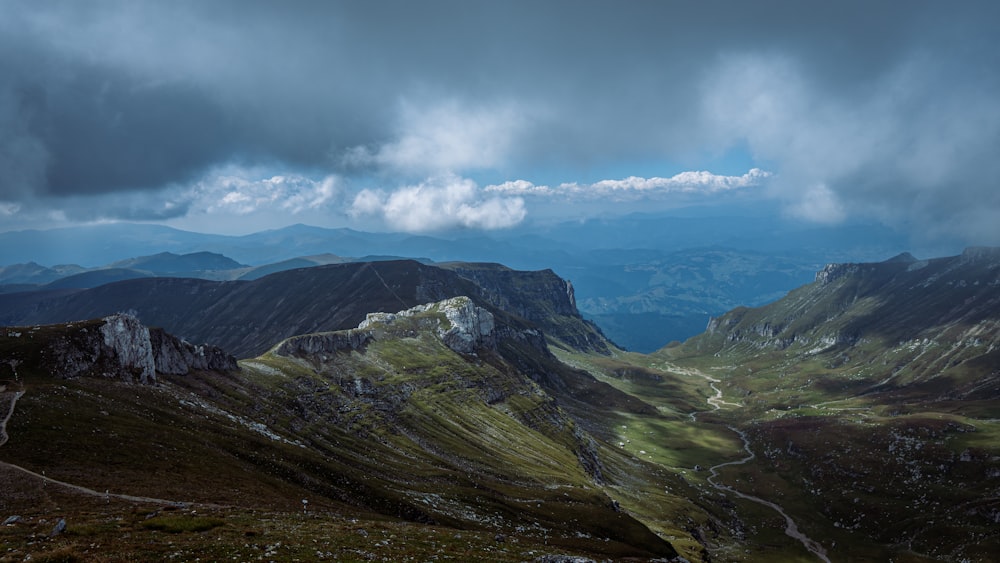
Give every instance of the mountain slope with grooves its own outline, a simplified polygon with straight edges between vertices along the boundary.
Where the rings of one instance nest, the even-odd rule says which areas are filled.
[[[504,357],[509,348],[545,346],[536,328],[526,325],[510,325],[462,296],[405,313],[372,316],[363,327],[349,331],[292,337],[262,356],[242,363],[242,371],[194,372],[184,376],[162,373],[157,385],[138,385],[125,365],[122,377],[57,377],[60,367],[26,359],[5,375],[24,392],[8,425],[13,440],[4,446],[5,461],[90,491],[113,490],[115,498],[175,499],[229,512],[248,509],[295,511],[300,497],[321,514],[369,515],[474,531],[487,531],[553,549],[620,558],[675,557],[676,549],[614,503],[601,486],[618,472],[602,473],[602,460],[610,449],[585,432],[555,397]],[[6,480],[11,466],[1,466],[0,477],[8,492],[0,506],[39,517],[36,506],[82,502],[63,498],[61,492],[28,486],[28,479]],[[59,340],[67,330],[90,334],[97,323],[30,328],[3,337],[4,353]],[[70,521],[87,517],[71,513]]]
[[[846,392],[883,391],[906,387],[934,395],[961,397],[975,391],[978,398],[1000,397],[1000,374],[986,367],[1000,363],[1000,249],[972,247],[959,256],[919,261],[906,254],[880,263],[829,265],[816,274],[816,280],[774,303],[755,309],[739,308],[711,321],[703,334],[668,352],[676,357],[713,354],[768,365],[818,362],[830,368],[846,369],[853,366],[857,375]]]
[[[969,248],[960,255],[921,261],[905,253],[880,263],[830,264],[817,273],[815,281],[772,304],[753,309],[739,308],[711,321],[706,332],[682,344],[661,349],[655,356],[713,379],[712,387],[730,403],[712,416],[741,433],[753,458],[719,472],[726,485],[743,494],[777,501],[802,529],[826,550],[831,560],[995,561],[1000,548],[1000,498],[997,494],[1000,465],[1000,248]]]

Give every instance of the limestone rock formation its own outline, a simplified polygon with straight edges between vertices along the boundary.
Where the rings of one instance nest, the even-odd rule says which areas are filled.
[[[144,383],[155,383],[158,375],[184,375],[193,370],[229,371],[239,369],[235,358],[216,347],[206,345],[196,346],[168,334],[161,329],[149,329],[132,315],[121,313],[80,324],[72,323],[55,328],[56,334],[45,346],[44,355],[55,376],[66,378],[85,376],[104,377]]]
[[[475,305],[472,300],[464,296],[459,296],[434,303],[430,303],[395,313],[370,313],[358,328],[362,330],[368,329],[377,324],[391,324],[398,319],[415,317],[436,310],[444,315],[448,322],[445,324],[435,320],[437,334],[448,347],[457,352],[464,354],[473,354],[478,347],[496,348],[495,322],[492,313]]]
[[[155,381],[156,377],[156,370],[149,330],[136,317],[126,314],[117,314],[104,318],[105,323],[99,329],[103,339],[103,347],[100,351],[109,357],[116,358],[123,371],[132,373],[139,382],[144,383]]]
[[[477,306],[468,297],[456,297],[439,303],[439,310],[443,312],[452,326],[445,331],[439,326],[439,335],[448,347],[457,352],[465,354],[472,354],[477,347],[483,346],[495,349],[496,343],[494,336],[495,323],[493,315],[488,311]]]
[[[345,351],[360,351],[372,339],[371,332],[359,329],[353,329],[344,331],[317,333],[293,337],[285,340],[276,347],[275,353],[285,356],[311,356],[335,353]]]

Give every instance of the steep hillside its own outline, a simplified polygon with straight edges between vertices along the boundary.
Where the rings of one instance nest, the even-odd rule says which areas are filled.
[[[877,264],[831,264],[817,274],[815,282],[790,293],[785,299],[757,309],[740,308],[710,322],[707,332],[670,352],[675,356],[712,354],[741,359],[747,364],[788,364],[788,372],[810,368],[816,376],[828,370],[840,377],[821,380],[827,391],[847,395],[863,393],[918,393],[926,399],[1000,398],[1000,375],[992,366],[1000,365],[1000,249],[970,248],[959,256],[920,261],[906,254]]]
[[[315,558],[317,545],[326,545],[332,559],[369,559],[368,552],[390,559],[448,557],[468,560],[523,561],[555,552],[617,558],[674,558],[678,551],[610,497],[621,486],[647,480],[685,493],[672,501],[686,507],[671,516],[682,522],[710,521],[708,509],[685,501],[693,492],[681,478],[656,475],[593,435],[556,398],[515,363],[526,348],[542,348],[534,355],[546,364],[538,330],[497,317],[468,298],[460,297],[397,312],[372,314],[356,329],[292,337],[235,370],[195,370],[184,376],[157,371],[158,378],[136,377],[136,366],[157,355],[156,341],[128,316],[77,324],[9,330],[0,340],[5,356],[18,355],[1,392],[10,406],[0,476],[5,491],[0,510],[21,515],[19,523],[1,530],[4,543],[16,556],[43,555],[55,546],[83,559],[95,543],[110,545],[122,560],[167,548],[155,530],[174,530],[169,549],[186,557],[256,559],[257,541],[285,543],[278,559]],[[138,361],[109,363],[67,379],[66,360],[23,351],[59,348],[67,336],[105,334],[129,335],[111,348]],[[28,541],[54,514],[67,521],[67,532],[41,545]],[[699,560],[700,547],[681,523],[664,535],[681,538],[691,560]],[[397,530],[408,542],[385,541],[379,530],[401,520],[422,525]],[[184,533],[199,529],[214,529],[202,539]],[[588,424],[604,424],[593,412]],[[458,529],[470,535],[460,543]]]
[[[255,357],[282,339],[301,334],[355,327],[370,311],[390,312],[465,294],[491,310],[509,309],[542,329],[550,337],[564,339],[572,346],[607,350],[602,336],[579,316],[565,283],[551,272],[519,272],[500,267],[480,268],[481,275],[473,276],[412,261],[379,262],[337,264],[280,272],[253,281],[219,282],[191,279],[160,278],[131,280],[50,298],[27,294],[0,295],[0,324],[58,323],[103,316],[120,311],[131,311],[148,325],[158,326],[192,341],[212,342],[240,357]],[[525,286],[538,289],[524,291]]]
[[[907,254],[879,263],[829,265],[818,273],[814,282],[765,307],[736,309],[712,321],[705,333],[654,355],[710,382],[719,411],[712,416],[739,431],[749,457],[717,471],[719,486],[780,505],[834,560],[902,558],[913,561],[993,561],[1000,550],[1000,499],[1000,315],[1000,249],[973,248],[953,257],[920,261]]]

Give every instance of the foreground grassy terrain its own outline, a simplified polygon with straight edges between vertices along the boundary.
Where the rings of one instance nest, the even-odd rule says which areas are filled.
[[[0,561],[70,561],[122,562],[143,560],[212,561],[432,561],[525,561],[553,552],[553,547],[529,537],[499,537],[493,533],[411,523],[369,515],[322,512],[263,511],[234,507],[198,508],[116,501],[88,500],[75,494],[56,491],[39,491],[22,506],[7,506],[22,516],[17,523],[0,527]],[[65,531],[55,536],[49,535],[64,514],[66,523]],[[4,470],[0,479],[6,482],[12,477]],[[558,553],[575,553],[562,548]]]

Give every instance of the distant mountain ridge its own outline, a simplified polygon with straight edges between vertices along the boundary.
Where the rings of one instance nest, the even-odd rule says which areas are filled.
[[[163,276],[178,277],[193,277],[209,279],[220,279],[234,278],[252,271],[251,267],[241,264],[222,255],[208,252],[197,252],[181,255],[168,252],[162,252],[154,255],[142,256],[121,260],[101,267],[87,268],[74,264],[47,268],[32,262],[0,267],[0,292],[4,292],[5,286],[20,285],[11,289],[18,291],[36,289],[89,288],[117,281],[145,277]]]
[[[597,329],[578,314],[566,282],[550,271],[519,272],[497,265],[468,265],[463,267],[477,276],[463,275],[459,265],[446,269],[411,261],[391,261],[335,264],[275,273],[256,280],[219,282],[178,278],[150,278],[129,280],[67,294],[44,295],[20,294],[0,295],[0,324],[54,323],[101,317],[121,311],[133,311],[145,324],[162,327],[191,341],[211,342],[242,358],[259,355],[284,338],[296,335],[355,327],[369,312],[398,310],[465,294],[493,311],[507,309],[542,328],[546,334],[581,349],[595,349],[607,353],[607,345]]]
[[[153,255],[123,260],[112,263],[109,267],[142,270],[159,274],[237,269],[247,267],[220,254],[203,251],[180,255],[169,252],[163,252]]]
[[[807,281],[826,262],[882,259],[912,245],[887,228],[853,225],[826,227],[752,217],[704,215],[695,211],[678,210],[672,215],[635,215],[544,225],[530,225],[486,234],[466,231],[444,232],[431,235],[369,232],[298,225],[239,236],[193,233],[156,225],[109,224],[65,229],[0,233],[0,265],[25,264],[76,264],[74,274],[95,268],[122,267],[138,273],[122,273],[117,279],[147,275],[194,277],[216,280],[254,279],[280,270],[346,261],[405,258],[428,262],[497,262],[521,270],[551,269],[574,283],[579,309],[625,349],[650,352],[673,340],[683,340],[703,330],[710,316],[717,316],[737,306],[758,306],[778,298]],[[130,265],[133,257],[147,257],[164,252],[177,254],[210,252],[249,266],[233,269],[166,271]],[[70,274],[59,274],[55,265],[42,274],[5,276],[0,266],[0,292],[29,291]],[[96,274],[64,281],[58,287],[94,287],[102,278]]]

